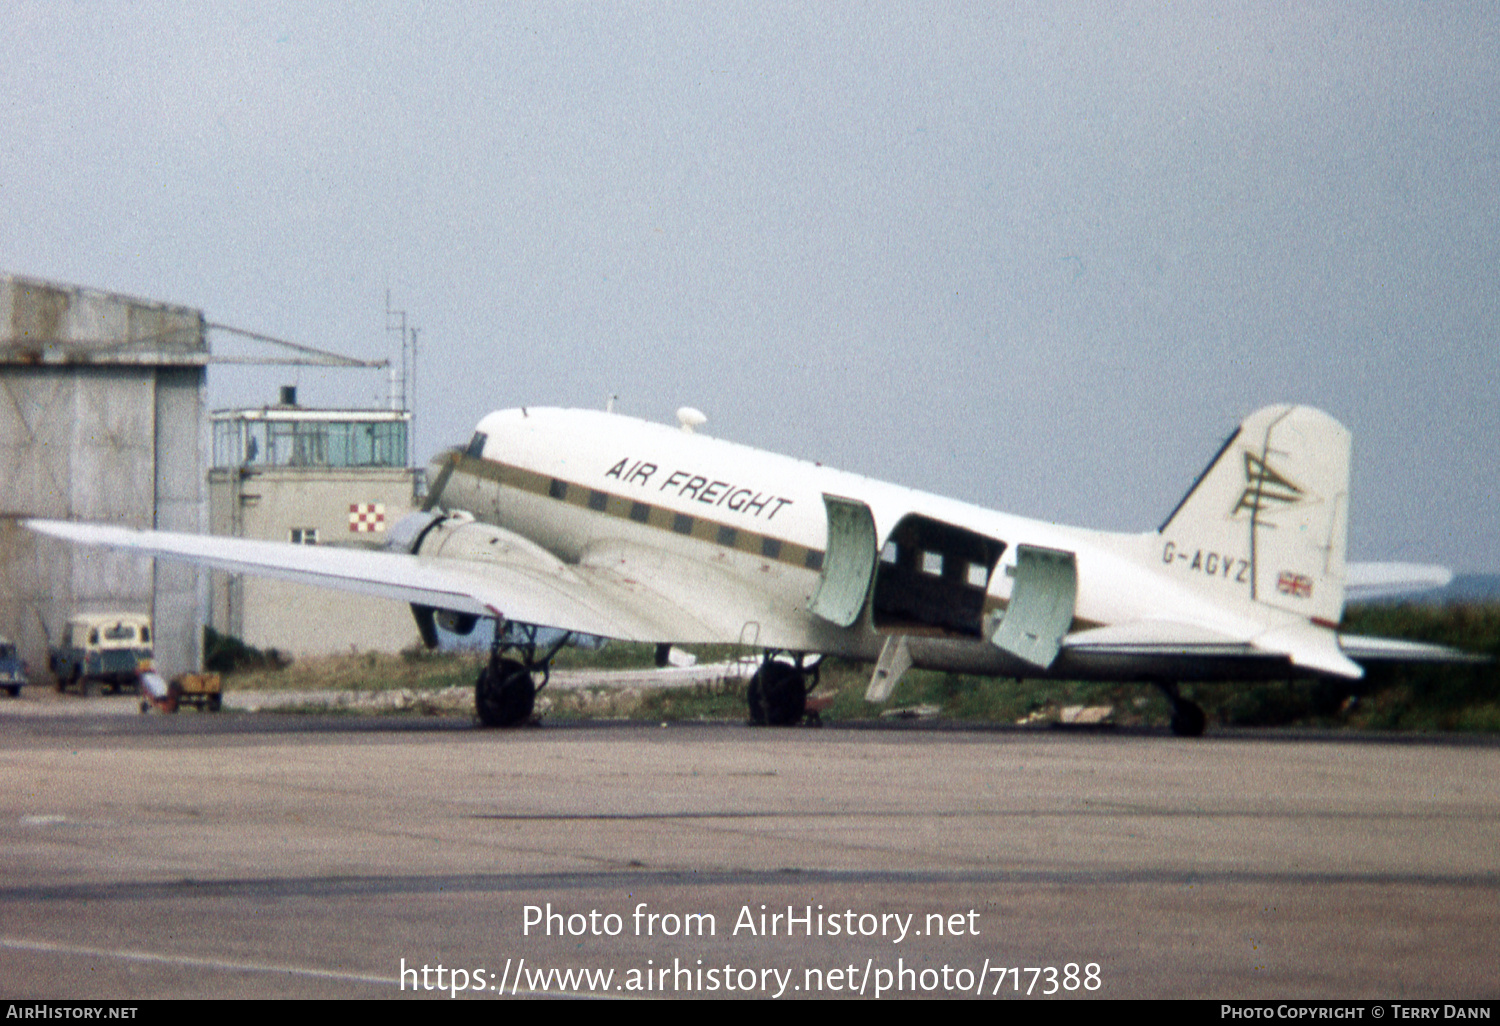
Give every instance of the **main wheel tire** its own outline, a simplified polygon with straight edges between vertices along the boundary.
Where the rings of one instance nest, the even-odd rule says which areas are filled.
[[[1204,733],[1206,726],[1206,715],[1203,709],[1194,702],[1181,699],[1174,707],[1170,725],[1173,733],[1181,737],[1199,737]]]
[[[481,669],[476,684],[476,708],[481,724],[486,727],[508,727],[520,724],[531,716],[535,699],[535,686],[530,672],[518,661],[511,659],[500,659],[491,662]]]
[[[755,725],[790,726],[799,723],[804,717],[806,706],[806,690],[802,672],[795,667],[778,661],[764,663],[752,678],[747,695],[751,723]]]

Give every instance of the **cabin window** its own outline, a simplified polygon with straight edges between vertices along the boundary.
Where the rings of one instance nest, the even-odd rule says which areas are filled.
[[[630,515],[631,520],[641,523],[648,523],[651,508],[649,504],[638,502],[632,504]]]
[[[606,508],[608,496],[605,492],[595,490],[591,492],[588,502],[588,506],[591,510],[603,512]]]
[[[731,548],[736,547],[738,532],[736,528],[720,525],[717,538],[719,545]]]
[[[775,559],[779,558],[781,550],[782,544],[780,540],[768,537],[763,539],[762,544],[762,555],[767,558]]]
[[[691,534],[694,522],[694,518],[690,515],[680,513],[675,515],[673,523],[673,529],[676,533],[683,534]]]
[[[549,486],[549,498],[560,500],[565,500],[567,496],[568,488],[567,482],[556,479],[552,479]]]

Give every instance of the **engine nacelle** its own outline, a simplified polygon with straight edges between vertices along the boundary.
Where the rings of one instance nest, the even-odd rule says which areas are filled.
[[[478,521],[469,512],[455,511],[425,524],[412,524],[413,554],[469,564],[500,563],[510,567],[521,567],[545,573],[566,573],[566,568],[555,556],[529,539],[499,526]]]
[[[436,612],[436,622],[444,630],[457,635],[466,636],[473,632],[479,618],[476,614],[461,613],[444,609]]]
[[[401,518],[386,532],[385,550],[416,554],[427,530],[444,519],[444,514],[429,512],[415,512]]]
[[[525,537],[500,527],[478,521],[468,512],[455,511],[444,514],[429,512],[413,513],[397,522],[389,532],[388,548],[427,558],[434,558],[467,564],[501,563],[509,567],[523,566],[549,574],[563,574],[568,570],[554,555]],[[414,605],[412,609],[425,645],[431,649],[438,644],[437,625],[460,635],[473,631],[478,616]]]
[[[443,525],[455,521],[460,525],[473,523],[473,517],[465,513],[445,514],[424,511],[410,514],[398,521],[388,532],[386,546],[388,550],[417,555],[434,546],[428,545],[429,534]],[[411,607],[424,646],[432,650],[439,646],[438,626],[451,633],[466,636],[473,631],[479,619],[476,615],[431,607],[413,603]]]

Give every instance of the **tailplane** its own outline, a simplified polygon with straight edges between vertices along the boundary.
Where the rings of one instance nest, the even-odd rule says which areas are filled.
[[[1260,605],[1293,612],[1329,627],[1337,624],[1344,608],[1351,434],[1329,415],[1311,407],[1282,405],[1260,409],[1241,424],[1160,529],[1162,560],[1219,597],[1227,584],[1234,587],[1245,598]]]

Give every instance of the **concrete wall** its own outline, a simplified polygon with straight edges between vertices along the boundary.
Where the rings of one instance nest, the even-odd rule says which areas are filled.
[[[229,468],[214,468],[209,475],[211,533],[287,542],[291,528],[316,528],[320,544],[384,544],[384,532],[353,533],[349,525],[350,504],[382,504],[387,527],[413,510],[413,470],[394,468]],[[395,652],[420,642],[407,604],[262,578],[213,573],[212,623],[216,630],[235,635],[254,647],[300,656],[369,651]]]
[[[207,491],[205,475],[207,436],[203,391],[206,383],[204,368],[157,368],[155,375],[155,400],[156,404],[155,525],[156,529],[202,534],[207,528]],[[156,561],[154,573],[154,614],[158,657],[163,669],[172,673],[201,669],[203,630],[207,608],[208,574],[183,562]]]

